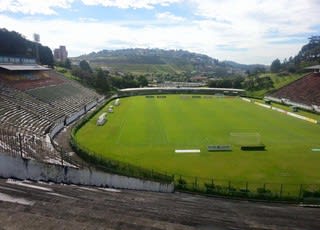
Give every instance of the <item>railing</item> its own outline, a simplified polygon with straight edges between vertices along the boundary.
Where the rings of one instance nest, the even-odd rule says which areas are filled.
[[[178,190],[211,195],[230,197],[234,197],[250,199],[277,201],[302,202],[309,203],[320,203],[320,184],[298,184],[276,183],[251,182],[249,181],[237,181],[208,178],[193,177],[179,176],[175,176],[175,188]]]

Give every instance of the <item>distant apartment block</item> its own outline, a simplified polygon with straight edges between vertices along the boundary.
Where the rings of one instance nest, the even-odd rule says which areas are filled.
[[[67,59],[68,55],[68,53],[65,46],[60,46],[59,48],[55,49],[54,50],[54,56],[55,60],[60,61],[65,61]]]

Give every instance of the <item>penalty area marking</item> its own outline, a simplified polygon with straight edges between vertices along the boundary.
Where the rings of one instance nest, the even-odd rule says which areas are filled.
[[[177,149],[176,148],[175,153],[200,153],[201,152],[200,149],[181,149],[179,150]]]

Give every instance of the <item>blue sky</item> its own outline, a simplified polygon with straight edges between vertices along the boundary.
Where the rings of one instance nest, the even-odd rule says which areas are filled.
[[[53,49],[61,45],[66,45],[70,56],[75,56],[104,49],[145,48],[181,49],[206,54],[220,60],[231,60],[246,64],[252,64],[256,63],[269,64],[276,58],[283,59],[297,54],[303,44],[307,44],[309,35],[320,35],[320,22],[319,18],[320,0],[314,0],[211,0],[0,0],[0,27],[19,32],[31,40],[34,32],[40,34],[41,43]]]

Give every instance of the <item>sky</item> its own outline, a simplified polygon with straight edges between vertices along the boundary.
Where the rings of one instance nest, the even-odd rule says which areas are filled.
[[[320,21],[319,16],[320,0],[179,0],[0,0],[0,27],[19,32],[31,41],[34,33],[40,34],[40,42],[53,50],[61,45],[65,45],[71,57],[107,49],[144,48],[181,49],[204,54],[220,60],[230,60],[245,64],[270,64],[276,58],[283,59],[296,55],[304,44],[308,43],[308,38],[313,35],[320,35]]]

